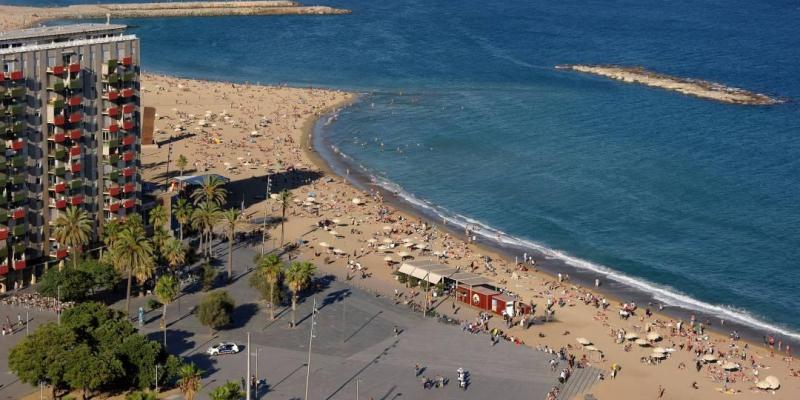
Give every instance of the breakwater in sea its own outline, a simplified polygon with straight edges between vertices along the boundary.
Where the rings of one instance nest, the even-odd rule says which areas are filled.
[[[634,83],[678,92],[687,95],[731,104],[752,105],[771,105],[783,103],[784,100],[771,97],[766,95],[724,85],[720,83],[696,79],[675,77],[650,71],[641,67],[630,67],[610,65],[586,65],[574,64],[572,65],[557,65],[555,69],[571,70],[601,76],[628,83]]]
[[[0,19],[0,30],[18,29],[32,26],[47,20],[60,19],[136,18],[167,17],[231,16],[262,15],[329,15],[350,14],[350,10],[317,5],[307,6],[291,1],[205,1],[199,2],[128,3],[124,4],[87,4],[71,5],[64,7],[30,7],[0,6],[0,14],[6,16]]]

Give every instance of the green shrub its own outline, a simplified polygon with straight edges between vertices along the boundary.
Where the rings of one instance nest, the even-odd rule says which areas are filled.
[[[210,292],[204,296],[199,305],[197,311],[197,317],[202,324],[212,329],[213,331],[224,327],[231,323],[231,315],[235,306],[234,300],[230,297],[226,291],[218,290]]]
[[[206,263],[201,267],[202,285],[202,291],[208,291],[212,289],[218,273],[216,269],[208,263]]]
[[[80,301],[85,299],[93,286],[92,278],[89,274],[81,270],[69,267],[65,267],[62,271],[52,268],[43,275],[39,283],[37,290],[41,295],[55,298],[59,298],[63,301]]]
[[[162,306],[162,305],[157,299],[151,298],[147,300],[147,304],[146,305],[148,310],[154,310]]]

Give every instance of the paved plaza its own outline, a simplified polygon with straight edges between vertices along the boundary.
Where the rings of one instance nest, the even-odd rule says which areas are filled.
[[[305,391],[312,304],[315,298],[318,309],[312,351],[309,399],[355,399],[357,395],[361,399],[490,399],[502,394],[502,399],[543,399],[547,391],[557,383],[556,376],[547,366],[551,356],[527,347],[504,342],[492,346],[488,336],[464,333],[459,326],[446,325],[394,304],[390,299],[360,290],[333,279],[323,279],[321,288],[300,302],[297,312],[298,327],[289,328],[290,308],[280,308],[276,321],[271,321],[267,310],[260,306],[256,293],[247,283],[249,276],[246,270],[255,253],[243,245],[234,251],[235,271],[239,272],[234,283],[223,287],[236,301],[232,327],[212,335],[208,328],[202,326],[192,313],[203,293],[191,287],[169,308],[168,350],[198,364],[205,372],[200,398],[208,398],[207,392],[229,380],[239,382],[246,374],[246,353],[252,356],[251,372],[268,382],[258,393],[259,399],[304,399]],[[17,398],[36,389],[18,382],[13,374],[5,373],[0,378],[0,398]],[[245,348],[247,331],[251,334],[251,347],[235,355],[207,356],[205,352],[209,345],[221,341],[233,341]],[[415,363],[423,367],[421,374],[431,378],[440,374],[451,381],[443,389],[425,389],[415,373]],[[160,309],[146,313],[146,323],[141,332],[161,341]],[[9,348],[25,335],[24,329],[14,335],[2,337],[0,344],[0,361],[5,368]],[[472,382],[466,392],[459,389],[455,376],[459,366],[469,371]],[[31,311],[31,329],[46,320],[55,320],[53,313]],[[0,306],[0,318],[15,318],[18,310],[8,306]],[[226,246],[219,245],[216,250],[224,260]],[[144,304],[145,298],[135,298],[134,308]],[[402,331],[398,336],[394,332],[395,325]]]

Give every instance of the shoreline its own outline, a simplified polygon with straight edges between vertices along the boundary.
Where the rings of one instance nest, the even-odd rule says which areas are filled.
[[[325,138],[321,131],[324,127],[325,121],[341,110],[361,100],[364,95],[360,95],[356,99],[319,116],[315,121],[306,123],[303,128],[302,146],[309,159],[321,170],[336,177],[362,191],[373,189],[381,192],[385,202],[412,218],[422,219],[466,243],[466,236],[460,227],[452,224],[442,225],[442,216],[434,211],[425,209],[410,202],[398,194],[374,182],[371,175],[353,162],[332,149],[333,144]],[[536,269],[553,280],[557,279],[558,272],[570,276],[572,282],[581,288],[606,297],[614,304],[620,304],[632,301],[656,309],[661,302],[656,299],[656,295],[645,290],[608,277],[608,275],[572,265],[565,260],[549,256],[539,249],[499,242],[487,235],[478,233],[478,241],[472,244],[484,254],[490,254],[493,258],[501,257],[511,264],[526,251],[535,261]],[[694,313],[699,321],[708,321],[707,329],[723,336],[727,336],[734,330],[751,345],[763,345],[762,337],[766,335],[783,336],[783,342],[800,349],[800,339],[790,336],[798,333],[771,330],[734,319],[724,319],[724,328],[720,326],[720,317],[708,311],[693,310],[686,306],[665,304],[663,309],[653,313],[672,319],[688,321]],[[593,286],[596,278],[601,279],[602,283],[599,288]],[[680,294],[694,301],[703,302],[688,295]],[[713,304],[708,304],[704,307],[721,307]],[[344,169],[349,170],[349,175],[344,173]],[[658,285],[648,281],[647,285]]]
[[[338,15],[351,14],[351,10],[316,5],[308,6],[293,1],[271,0],[261,0],[241,1],[228,1],[159,2],[143,3],[76,4],[64,6],[24,6],[0,5],[0,32],[4,31],[34,27],[48,21],[67,19],[72,20],[118,18],[152,18],[185,17],[242,16],[293,15]]]

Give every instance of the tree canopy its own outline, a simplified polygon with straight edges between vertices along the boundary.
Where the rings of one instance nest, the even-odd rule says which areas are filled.
[[[231,315],[235,306],[235,302],[226,291],[217,290],[207,293],[199,304],[197,311],[197,317],[202,324],[214,330],[220,329],[231,323]]]

